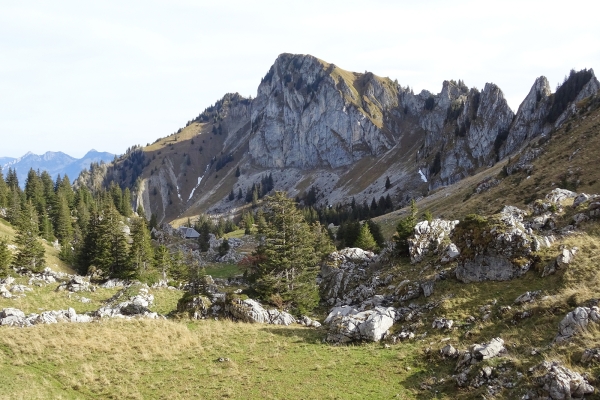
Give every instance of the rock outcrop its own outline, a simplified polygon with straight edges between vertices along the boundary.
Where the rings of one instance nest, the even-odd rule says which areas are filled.
[[[589,384],[588,380],[578,373],[567,368],[560,363],[555,361],[553,362],[545,361],[532,369],[532,371],[545,373],[536,379],[541,389],[541,393],[536,396],[529,396],[531,398],[556,400],[577,399],[582,399],[585,395],[594,393],[594,387]]]
[[[563,342],[569,339],[574,335],[583,330],[592,322],[596,323],[600,322],[600,309],[596,306],[592,307],[578,307],[567,314],[559,324],[559,330],[557,335],[554,340],[555,343]]]
[[[434,218],[431,222],[427,221],[422,221],[417,224],[414,229],[414,236],[408,240],[410,257],[412,263],[416,263],[422,261],[425,256],[430,253],[437,255],[439,254],[442,262],[447,262],[454,259],[460,255],[460,251],[455,244],[450,241],[450,234],[460,221],[448,221]]]
[[[254,323],[259,323],[279,325],[289,325],[297,322],[295,318],[290,314],[286,312],[273,309],[268,310],[262,307],[262,305],[255,300],[251,299],[246,299],[236,298],[226,303],[225,310],[226,314],[235,320],[243,322]]]
[[[454,237],[457,244],[462,252],[456,271],[456,278],[464,283],[491,280],[503,281],[513,279],[527,272],[531,265],[530,255],[540,247],[541,243],[531,231],[524,226],[523,219],[526,213],[518,208],[510,206],[505,206],[502,212],[489,218],[477,217],[468,218],[459,224],[459,230]]]
[[[358,311],[357,309],[347,306],[333,308],[324,322],[329,328],[326,340],[331,343],[347,343],[353,341],[372,341],[376,342],[381,340],[389,333],[389,329],[394,323],[396,316],[396,310],[392,307],[376,307],[373,309],[365,311]]]

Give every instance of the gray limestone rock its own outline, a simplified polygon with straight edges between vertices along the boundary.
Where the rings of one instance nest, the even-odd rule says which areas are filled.
[[[555,343],[563,342],[569,339],[578,332],[585,329],[588,325],[590,321],[596,323],[600,321],[600,309],[595,305],[594,307],[578,307],[567,314],[559,324],[559,330],[557,335],[554,340]]]
[[[472,346],[470,350],[473,358],[479,361],[488,359],[493,358],[506,351],[506,349],[504,346],[504,341],[500,338],[493,338],[489,343],[483,344],[477,344]]]
[[[324,323],[329,325],[329,329],[326,340],[331,343],[344,343],[363,340],[376,342],[382,340],[388,333],[389,329],[393,324],[396,317],[396,310],[392,307],[376,307],[371,310],[358,312],[358,310],[347,307],[334,308],[327,317]]]
[[[281,325],[289,325],[296,322],[295,318],[288,313],[276,310],[275,309],[269,310],[264,309],[260,303],[252,299],[234,299],[225,306],[225,312],[235,320],[251,323],[259,323]]]
[[[594,388],[582,375],[563,366],[557,361],[552,362],[545,361],[534,369],[538,370],[547,371],[544,375],[538,378],[538,383],[547,399],[553,400],[582,399],[585,395],[594,393]]]
[[[410,257],[413,264],[419,262],[429,253],[438,254],[442,254],[445,249],[448,249],[443,260],[447,262],[459,255],[458,247],[449,241],[449,236],[459,221],[448,221],[439,219],[435,219],[431,221],[422,221],[417,224],[414,229],[414,236],[408,240]],[[452,244],[453,247],[449,249]]]

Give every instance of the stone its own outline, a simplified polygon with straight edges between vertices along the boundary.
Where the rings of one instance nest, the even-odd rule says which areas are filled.
[[[310,327],[318,328],[321,327],[321,323],[315,320],[313,320],[307,316],[302,316],[298,321],[298,323],[305,326]]]
[[[540,289],[537,291],[529,291],[524,293],[515,299],[514,303],[517,304],[530,303],[534,301],[541,293]]]
[[[547,372],[537,379],[539,385],[545,393],[548,399],[555,400],[576,399],[583,398],[585,395],[594,393],[594,388],[582,375],[567,368],[555,361],[551,362],[545,361],[534,369]]]
[[[432,328],[437,329],[451,329],[454,323],[454,321],[449,319],[443,318],[435,318],[432,324]]]
[[[4,308],[0,313],[0,318],[5,318],[7,317],[14,316],[18,318],[25,318],[25,314],[21,310],[14,308]]]
[[[428,297],[432,295],[434,290],[435,281],[433,280],[423,282],[420,286],[422,291],[425,297]]]
[[[577,193],[565,189],[557,188],[553,190],[545,197],[547,201],[556,204],[560,203],[568,199],[577,197]]]
[[[381,340],[388,334],[389,328],[393,325],[396,315],[396,310],[392,307],[377,307],[371,310],[356,312],[351,308],[344,309],[343,313],[338,311],[330,313],[325,323],[329,325],[329,329],[326,340],[333,343],[345,343],[364,340],[377,342]]]
[[[559,324],[558,334],[556,336],[554,340],[555,343],[561,343],[571,338],[571,337],[587,327],[590,321],[597,323],[600,319],[600,309],[595,305],[594,307],[578,307],[567,314]]]
[[[460,354],[460,352],[451,345],[447,343],[447,345],[443,347],[440,351],[440,354],[445,358],[457,358]]]
[[[556,259],[556,263],[558,268],[564,268],[568,266],[573,260],[576,253],[577,253],[578,249],[579,248],[575,247],[571,249],[563,249],[559,255]]]
[[[471,352],[474,358],[479,361],[493,358],[506,351],[506,349],[504,346],[504,341],[500,338],[493,338],[489,343],[485,344],[477,344],[471,347]]]
[[[593,349],[585,349],[582,355],[581,359],[581,363],[583,364],[587,364],[593,362],[597,363],[600,362],[600,348],[595,348]]]
[[[268,310],[264,309],[260,303],[252,299],[232,299],[225,307],[225,312],[235,320],[252,323],[260,323],[282,325],[289,325],[296,322],[295,318],[287,312],[279,311],[275,309]]]
[[[430,253],[436,254],[440,254],[452,244],[446,240],[459,222],[460,221],[448,221],[434,218],[431,222],[427,221],[421,221],[415,225],[413,237],[408,239],[410,257],[412,263],[416,263],[422,261],[425,256]],[[445,262],[450,261],[451,257],[445,257]],[[459,249],[454,245],[453,250]],[[454,251],[449,252],[454,255]]]

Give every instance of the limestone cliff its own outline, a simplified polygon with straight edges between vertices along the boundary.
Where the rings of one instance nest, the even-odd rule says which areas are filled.
[[[286,190],[292,196],[303,196],[312,186],[318,193],[317,203],[323,205],[349,202],[352,198],[361,203],[389,195],[396,207],[439,187],[452,184],[517,152],[531,139],[548,133],[562,124],[577,108],[578,103],[599,91],[600,85],[592,70],[573,71],[556,92],[552,93],[546,78],[538,77],[516,114],[509,107],[500,88],[488,82],[482,90],[467,87],[462,81],[444,81],[438,95],[425,90],[416,94],[408,87],[369,72],[362,73],[350,72],[310,55],[281,54],[258,85],[256,98],[248,99],[236,94],[228,94],[177,132],[143,148],[143,157],[136,161],[126,154],[108,168],[104,184],[113,180],[130,187],[148,214],[155,213],[163,220],[205,212],[227,213],[245,205],[251,187],[270,174],[276,190]],[[389,178],[391,188],[383,184]]]

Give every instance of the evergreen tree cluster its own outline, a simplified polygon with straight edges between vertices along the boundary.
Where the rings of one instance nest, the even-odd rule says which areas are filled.
[[[307,222],[293,199],[288,198],[284,192],[276,192],[273,196],[266,197],[264,213],[260,216],[259,227],[260,244],[247,263],[249,267],[246,274],[252,284],[252,288],[260,298],[275,305],[290,308],[301,314],[308,312],[317,306],[319,300],[318,287],[316,283],[316,278],[319,268],[319,261],[330,252],[333,248],[326,232],[318,223],[312,225]]]
[[[262,177],[260,183],[255,183],[249,188],[246,191],[245,199],[246,203],[251,203],[256,204],[258,200],[262,198],[267,194],[274,189],[274,181],[271,173]]]

